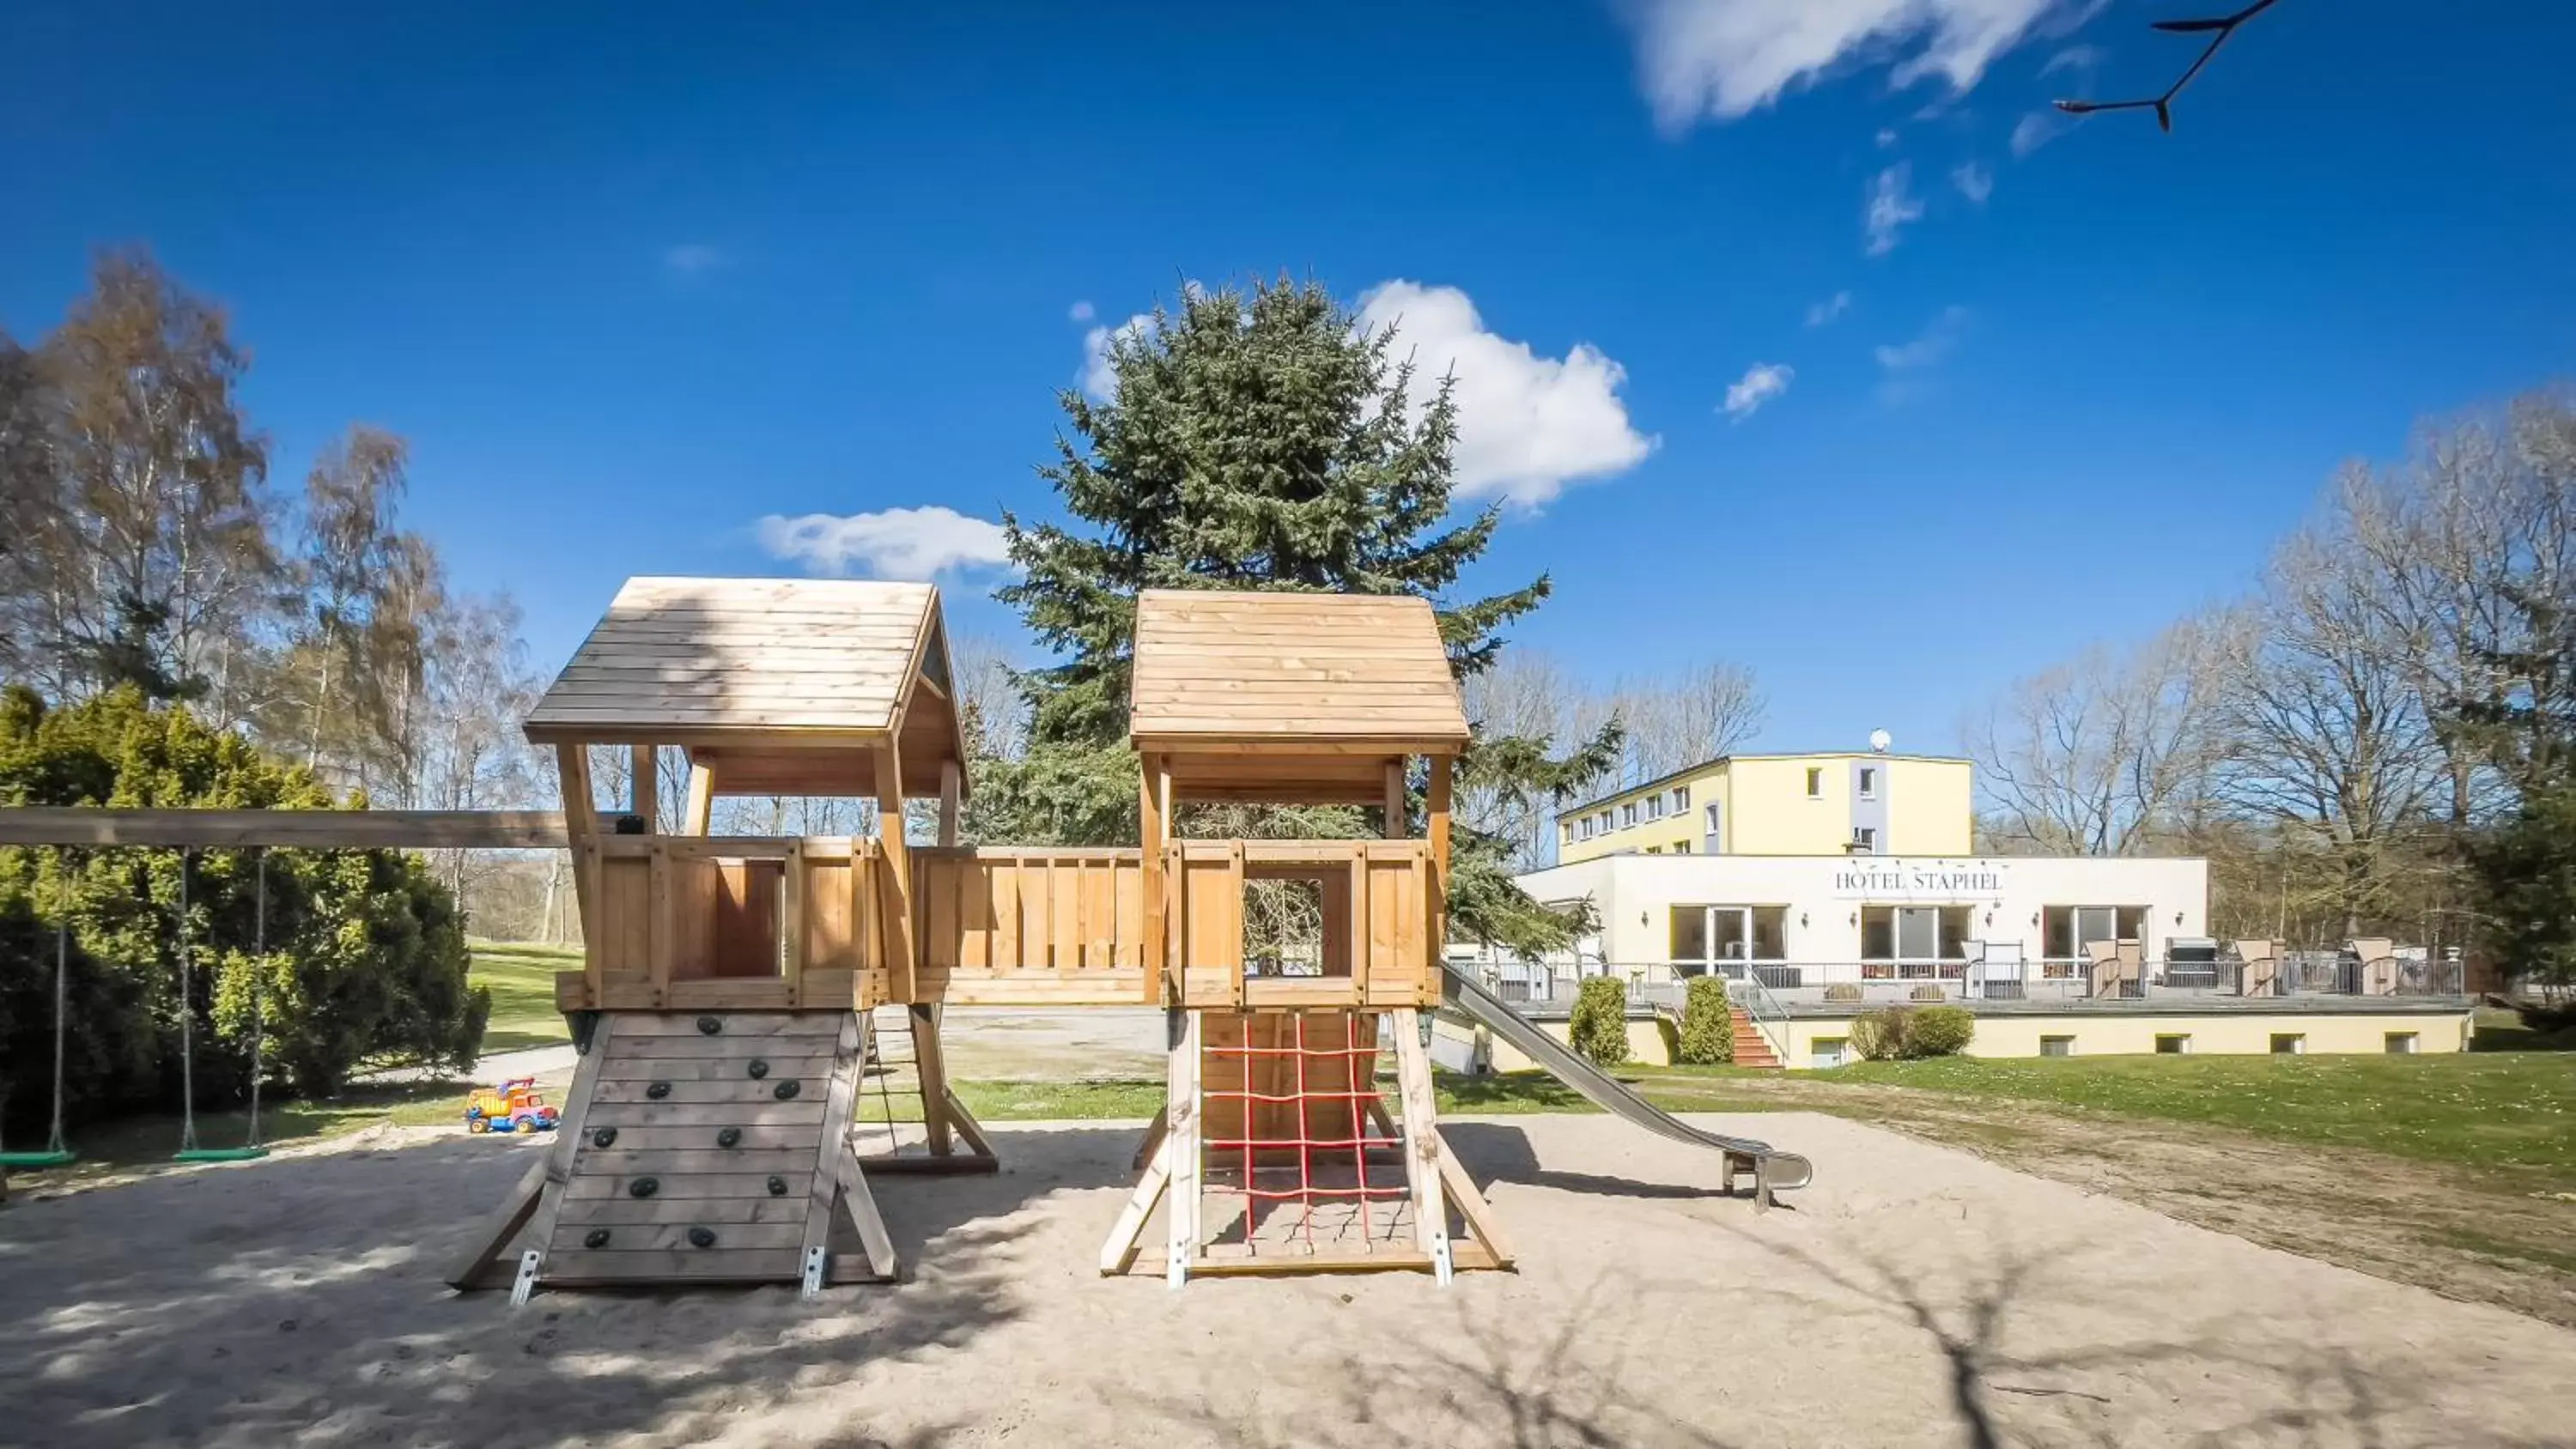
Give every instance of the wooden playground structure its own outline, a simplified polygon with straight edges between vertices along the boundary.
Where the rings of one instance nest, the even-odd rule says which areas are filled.
[[[1415,598],[1151,590],[1138,599],[1131,724],[1140,763],[1139,848],[961,847],[956,840],[968,783],[938,598],[931,586],[843,581],[635,579],[624,588],[527,720],[528,738],[553,751],[567,807],[561,818],[520,813],[15,810],[0,819],[0,842],[105,845],[568,846],[583,929],[584,967],[556,981],[581,1053],[557,1135],[448,1276],[457,1287],[556,1287],[667,1282],[798,1282],[809,1296],[828,1283],[891,1279],[899,1268],[873,1196],[872,1175],[994,1169],[990,1139],[948,1086],[939,1040],[943,1006],[1162,1006],[1169,1020],[1167,1104],[1137,1157],[1140,1182],[1101,1250],[1102,1272],[1213,1273],[1507,1266],[1510,1255],[1484,1201],[1441,1144],[1433,1101],[1428,1014],[1438,1003],[1452,761],[1469,736],[1432,610]],[[1384,823],[1379,839],[1180,839],[1181,811],[1201,802],[1371,806]],[[723,795],[866,797],[885,828],[861,838],[710,836],[714,800]],[[920,1121],[864,1157],[852,1137],[853,1103],[883,1062],[877,1022],[898,1014],[917,1068]],[[632,752],[624,809],[597,809],[591,767],[602,749]],[[662,750],[686,758],[688,796],[666,813],[654,791]],[[935,846],[912,846],[897,827],[911,802],[935,819]],[[1380,1054],[1393,1058],[1394,1091],[1379,1089]]]

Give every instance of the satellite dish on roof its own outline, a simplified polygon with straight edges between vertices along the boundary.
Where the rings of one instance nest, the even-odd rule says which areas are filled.
[[[1871,750],[1878,753],[1887,753],[1893,739],[1885,729],[1872,730],[1869,739]]]

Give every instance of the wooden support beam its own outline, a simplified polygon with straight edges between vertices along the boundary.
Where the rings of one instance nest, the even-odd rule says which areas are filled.
[[[1167,1134],[1164,1149],[1170,1163],[1166,1282],[1172,1288],[1182,1287],[1199,1245],[1202,1162],[1202,1125],[1199,1094],[1203,1043],[1202,1012],[1176,1007],[1167,1012],[1171,1045],[1167,1066]]]
[[[1415,1214],[1417,1245],[1432,1261],[1435,1276],[1444,1286],[1450,1281],[1452,1269],[1440,1159],[1443,1153],[1436,1125],[1436,1103],[1427,1053],[1423,1044],[1422,1029],[1429,1021],[1415,1008],[1397,1008],[1389,1013],[1389,1025],[1394,1035],[1408,1159],[1407,1173]]]
[[[471,1240],[472,1246],[445,1279],[451,1288],[462,1292],[480,1286],[483,1275],[538,1210],[547,1181],[549,1150],[540,1150],[509,1196],[488,1215]]]
[[[692,761],[690,768],[688,791],[680,832],[692,836],[704,836],[710,833],[716,788],[713,764]]]
[[[1146,1002],[1179,1001],[1178,987],[1168,984],[1166,961],[1168,947],[1163,853],[1168,812],[1169,778],[1167,764],[1160,755],[1144,755],[1139,760],[1139,805],[1142,905],[1143,991]]]
[[[1099,1272],[1106,1277],[1126,1273],[1137,1256],[1140,1241],[1155,1204],[1165,1196],[1171,1177],[1170,1141],[1165,1138],[1158,1140],[1142,1170],[1143,1175],[1104,1242],[1099,1259]]]
[[[837,1032],[822,1134],[814,1164],[802,1241],[803,1251],[827,1247],[836,1199],[847,1207],[859,1229],[873,1270],[890,1278],[896,1271],[894,1256],[881,1219],[843,1127],[851,1119],[862,1063],[859,1015],[846,1012]]]
[[[610,1054],[619,1014],[605,1011],[597,1017],[589,1048],[580,1056],[562,1110],[554,1139],[545,1150],[543,1198],[534,1216],[528,1243],[542,1253],[548,1250],[564,1208],[565,1196],[604,1062]]]
[[[947,1157],[954,1152],[948,1113],[950,1099],[939,1037],[939,1009],[937,1003],[913,1002],[907,1012],[929,1149],[934,1156]]]
[[[1426,836],[1432,847],[1436,873],[1444,880],[1448,870],[1451,851],[1453,758],[1444,754],[1428,757],[1428,775],[1426,809],[1427,823]]]
[[[879,840],[884,866],[882,881],[884,943],[892,1000],[908,1004],[918,999],[916,936],[917,923],[913,905],[914,884],[909,849],[905,840],[905,820],[898,743],[889,737],[876,750]]]
[[[560,788],[577,903],[583,928],[585,969],[593,1002],[597,1004],[603,984],[604,963],[597,914],[601,890],[596,821],[586,747],[575,743],[556,746]]]
[[[643,820],[647,834],[660,831],[658,807],[657,747],[648,743],[631,746],[629,810]]]
[[[963,775],[961,767],[954,761],[944,761],[941,766],[940,795],[937,844],[942,847],[954,847],[958,842],[962,801]]]
[[[569,842],[565,816],[555,811],[496,811],[292,810],[70,807],[0,807],[0,845],[27,846],[248,848],[515,849],[563,848]]]
[[[1405,757],[1397,756],[1385,764],[1382,803],[1384,839],[1403,839],[1409,836],[1409,814],[1405,775]]]

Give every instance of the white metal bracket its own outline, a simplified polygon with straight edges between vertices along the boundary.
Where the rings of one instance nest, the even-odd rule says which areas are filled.
[[[536,1286],[543,1255],[540,1249],[530,1248],[521,1253],[510,1300],[513,1307],[523,1306],[529,1301]]]
[[[824,1283],[828,1256],[825,1246],[815,1245],[804,1250],[799,1299],[810,1301],[818,1298]]]

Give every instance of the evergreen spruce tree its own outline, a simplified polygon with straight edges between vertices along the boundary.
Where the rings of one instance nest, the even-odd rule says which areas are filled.
[[[1062,394],[1071,432],[1042,473],[1059,492],[1069,525],[1004,520],[1020,580],[998,591],[1060,662],[1026,675],[1031,744],[1021,760],[980,762],[973,827],[980,837],[1079,844],[1135,842],[1136,762],[1124,743],[1136,594],[1146,588],[1305,590],[1413,595],[1433,602],[1454,667],[1462,677],[1490,666],[1501,646],[1500,629],[1548,597],[1546,577],[1500,594],[1454,599],[1463,572],[1490,544],[1500,509],[1452,517],[1456,405],[1447,379],[1413,407],[1414,368],[1391,329],[1366,334],[1320,284],[1280,282],[1187,292],[1180,304],[1110,338],[1106,361],[1116,382],[1109,400]],[[1539,907],[1512,885],[1504,868],[1509,845],[1460,821],[1453,847],[1451,906],[1455,932],[1531,951],[1563,946],[1582,924]],[[1545,741],[1478,738],[1459,765],[1463,777],[1525,795],[1564,794],[1601,771],[1618,744],[1615,728],[1563,759]],[[1315,836],[1369,833],[1358,810],[1295,810],[1263,827],[1229,811],[1228,829]]]

